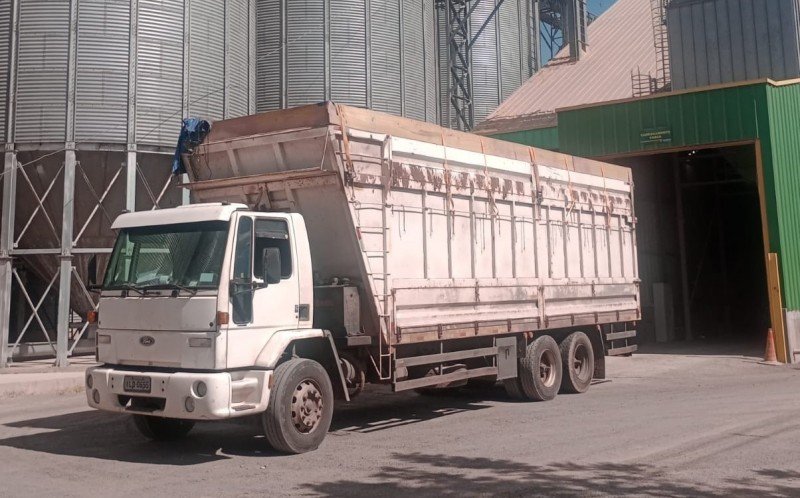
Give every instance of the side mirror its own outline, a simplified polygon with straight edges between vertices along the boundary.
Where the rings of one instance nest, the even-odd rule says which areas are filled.
[[[280,249],[275,247],[268,247],[263,249],[262,257],[263,267],[263,279],[266,284],[272,284],[279,283],[281,279],[281,262]]]
[[[90,292],[95,293],[99,293],[102,289],[102,285],[97,283],[97,258],[94,254],[89,260],[87,266],[87,284],[86,289]]]

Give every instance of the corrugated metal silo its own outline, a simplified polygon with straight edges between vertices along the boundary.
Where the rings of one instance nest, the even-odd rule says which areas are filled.
[[[197,116],[213,120],[248,114],[255,110],[254,0],[5,0],[0,3],[0,128],[5,149],[4,194],[12,207],[0,250],[15,258],[15,267],[0,261],[0,295],[8,299],[11,272],[25,265],[46,283],[56,275],[71,291],[71,309],[82,315],[93,305],[78,280],[85,282],[87,263],[91,257],[105,258],[114,237],[109,224],[123,209],[148,209],[181,203],[181,191],[165,188],[182,116]],[[70,310],[59,309],[59,336]],[[0,315],[0,334],[9,321]]]
[[[257,0],[257,110],[263,111],[329,100],[435,122],[437,118],[437,86],[435,18],[434,0]]]
[[[507,97],[531,76],[529,62],[528,7],[530,3],[523,0],[505,0],[494,18],[490,21],[482,34],[476,41],[472,56],[473,94],[475,123],[482,121]],[[471,29],[475,34],[494,9],[498,0],[481,2],[471,20]]]
[[[791,79],[800,76],[800,0],[673,0],[667,8],[667,24],[669,43],[672,88],[676,90],[764,78],[770,78],[778,80]]]

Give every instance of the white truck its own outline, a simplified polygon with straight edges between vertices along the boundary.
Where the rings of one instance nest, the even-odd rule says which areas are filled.
[[[174,439],[188,434],[195,421],[260,416],[268,443],[279,451],[298,453],[318,448],[330,426],[335,399],[348,401],[370,383],[390,384],[394,391],[415,389],[427,395],[475,380],[501,381],[512,398],[549,401],[560,392],[584,392],[594,378],[605,376],[605,354],[631,354],[640,307],[631,172],[626,168],[477,136],[371,111],[328,103],[216,122],[204,142],[183,156],[195,205],[121,215],[113,224],[119,235],[106,269],[97,319],[97,356],[102,365],[88,369],[85,388],[90,407],[132,414],[140,431],[153,439]]]

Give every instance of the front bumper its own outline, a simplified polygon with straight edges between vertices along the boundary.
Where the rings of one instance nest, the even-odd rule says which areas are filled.
[[[118,370],[111,367],[89,367],[85,384],[88,406],[106,411],[144,414],[172,418],[200,420],[217,420],[243,416],[261,412],[266,409],[269,395],[268,385],[272,372],[260,370],[210,373],[178,372],[173,373],[140,371]],[[125,392],[122,381],[126,375],[143,376],[151,378],[151,390],[150,394]],[[199,382],[205,383],[207,393],[203,396],[199,396],[197,387]],[[193,407],[191,411],[187,409],[187,398],[191,398]]]

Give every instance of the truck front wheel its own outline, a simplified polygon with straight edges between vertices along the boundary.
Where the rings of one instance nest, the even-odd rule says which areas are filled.
[[[159,441],[173,441],[178,440],[184,437],[190,432],[194,425],[194,421],[141,415],[133,415],[134,424],[141,434],[152,440]]]
[[[273,448],[282,452],[298,454],[316,449],[324,439],[330,426],[333,412],[333,391],[331,382],[325,369],[316,361],[296,358],[283,363],[276,368],[273,375],[273,385],[269,398],[267,409],[262,416],[262,422],[266,438]]]

